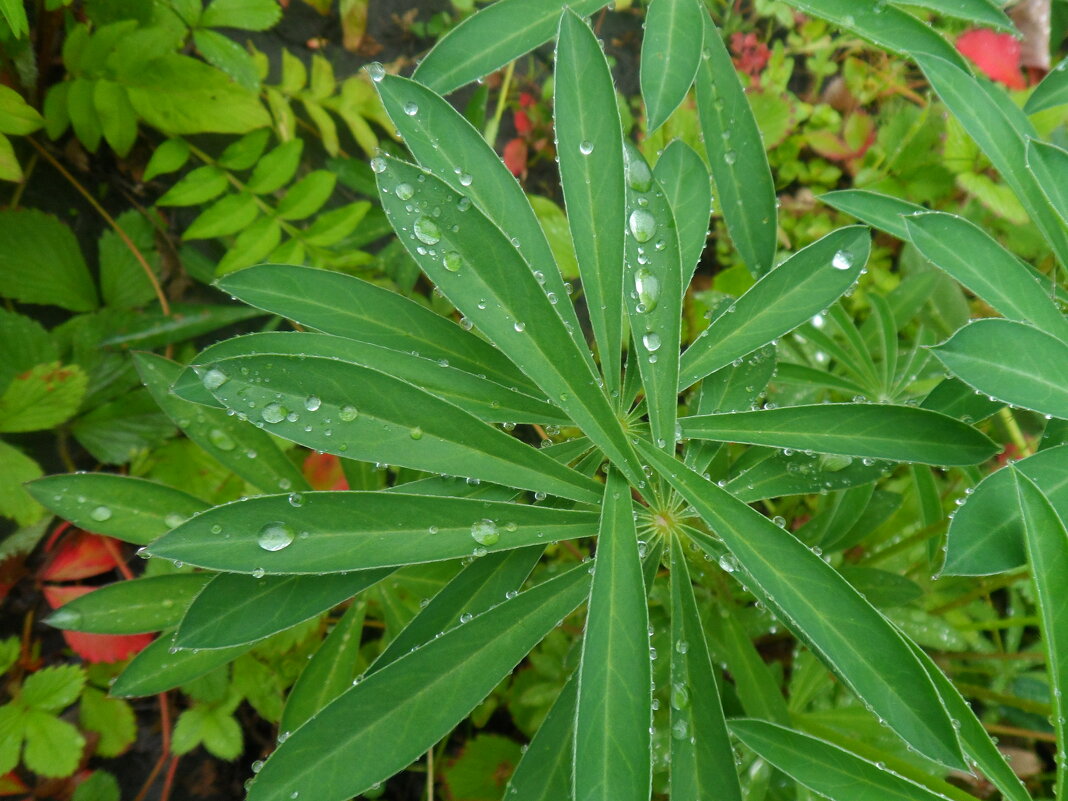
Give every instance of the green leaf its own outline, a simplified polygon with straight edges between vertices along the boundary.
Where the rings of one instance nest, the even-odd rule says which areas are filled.
[[[1063,419],[1068,417],[1068,386],[1063,379],[1068,373],[1068,344],[1032,326],[1008,320],[991,318],[972,322],[957,331],[949,340],[930,349],[946,367],[964,382],[987,395],[1007,403]]]
[[[134,712],[128,703],[120,699],[110,698],[103,692],[93,687],[87,687],[82,695],[79,708],[79,723],[82,728],[98,734],[95,750],[96,755],[103,757],[115,757],[121,755],[135,741],[137,734],[137,724]],[[99,771],[93,775],[101,775]]]
[[[200,17],[199,24],[206,27],[227,27],[255,31],[264,31],[274,26],[281,19],[282,11],[276,0],[213,0]]]
[[[95,153],[98,148],[102,134],[101,123],[95,107],[94,99],[95,81],[86,78],[78,77],[70,82],[69,89],[66,95],[67,109],[72,126],[77,137],[89,152]]]
[[[71,775],[79,764],[85,744],[85,738],[72,724],[49,713],[33,709],[24,712],[25,742],[23,760],[27,768],[44,778],[59,778]]]
[[[96,769],[88,777],[77,786],[72,797],[72,801],[120,801],[121,797],[118,781],[113,774],[101,769]]]
[[[136,389],[93,409],[76,420],[70,428],[79,443],[100,462],[119,465],[132,460],[138,453],[156,448],[174,433],[174,426],[159,410],[149,393],[142,389]]]
[[[870,762],[826,741],[765,721],[744,719],[730,721],[731,731],[741,742],[804,786],[833,801],[947,801],[947,797],[926,788],[887,769],[882,764]]]
[[[117,155],[126,156],[136,141],[138,132],[137,115],[129,100],[125,89],[117,83],[101,79],[94,82],[93,101],[100,123],[104,138]]]
[[[988,475],[977,485],[961,507],[955,512],[948,531],[946,557],[942,572],[951,575],[987,575],[1004,572],[1027,564],[1022,524],[1015,498],[1015,489],[1010,473],[1002,469]],[[1043,450],[1017,463],[1016,469],[1042,488],[1047,497],[1063,517],[1068,518],[1068,447],[1062,445]]]
[[[342,801],[371,787],[413,762],[477,705],[552,628],[585,598],[590,584],[586,566],[580,566],[502,603],[356,684],[297,730],[269,758],[250,789],[249,801],[283,801],[293,792],[322,801]]]
[[[19,182],[23,181],[23,173],[16,156],[11,142],[9,138],[3,134],[0,134],[0,180]]]
[[[642,474],[633,450],[586,360],[536,277],[529,272],[521,255],[505,234],[475,208],[461,201],[463,197],[432,175],[400,161],[383,159],[377,176],[384,209],[401,240],[421,268],[456,308],[463,312],[496,347],[516,364],[523,364],[545,394],[569,416],[636,483]],[[414,188],[411,203],[399,199],[391,190],[403,182]],[[422,213],[423,208],[441,209],[441,217],[434,218]]]
[[[644,26],[645,34],[642,43],[640,74],[641,92],[647,113],[646,130],[652,132],[659,128],[682,102],[694,80],[702,57],[702,45],[704,8],[694,0],[654,0],[649,5]]]
[[[704,53],[697,74],[698,111],[706,150],[716,186],[716,201],[734,245],[750,272],[762,276],[774,267],[777,242],[777,201],[775,188],[760,132],[728,51],[722,40],[720,32],[706,15],[703,41]]]
[[[683,436],[727,442],[736,442],[873,459],[913,462],[937,465],[966,465],[977,464],[997,454],[999,446],[977,430],[943,414],[910,406],[857,403],[838,403],[785,407],[761,410],[696,416],[680,419]]]
[[[295,508],[286,496],[264,496],[221,506],[204,512],[158,540],[149,548],[152,554],[202,567],[239,573],[292,574],[324,574],[469,557],[473,552],[498,551],[593,535],[596,517],[592,512],[564,510],[502,502],[385,492],[304,492]]]
[[[829,192],[819,196],[820,200],[838,210],[851,215],[864,222],[905,241],[909,239],[904,217],[929,211],[924,207],[897,198],[868,190],[850,189]]]
[[[202,211],[181,236],[185,240],[211,238],[232,235],[247,228],[261,212],[255,197],[245,193],[227,194]]]
[[[1068,688],[1068,596],[1060,579],[1068,572],[1068,529],[1048,498],[1034,482],[1015,467],[1010,465],[1009,470],[1014,486],[1026,544],[1026,549],[1041,621],[1040,625],[1052,698],[1052,720],[1059,743],[1068,735],[1063,691]],[[1063,753],[1058,753],[1057,760],[1055,797],[1063,793],[1068,772],[1068,760]]]
[[[12,704],[6,704],[0,707],[0,768],[6,773],[15,769],[19,763],[24,739],[26,710],[19,706]]]
[[[202,743],[207,751],[220,759],[229,760],[237,759],[244,747],[242,731],[233,715],[233,711],[228,705],[206,704],[195,704],[180,715],[173,732],[172,749],[176,755],[187,753]]]
[[[191,171],[172,187],[157,201],[157,205],[166,206],[183,206],[200,205],[216,197],[226,190],[229,184],[225,172],[214,166],[202,166]]]
[[[571,768],[573,759],[573,733],[577,696],[577,676],[573,674],[558,694],[554,703],[519,762],[502,797],[517,801],[554,801],[570,797],[572,790]]]
[[[989,0],[902,0],[898,5],[913,6],[931,10],[941,15],[972,22],[981,26],[995,28],[1007,31],[1015,31],[1012,21],[999,6]]]
[[[553,293],[558,300],[556,311],[571,325],[573,337],[585,355],[588,351],[582,329],[557,266],[565,267],[557,254],[557,246],[549,243],[538,217],[517,181],[490,145],[474,127],[447,102],[416,82],[387,74],[376,84],[384,107],[417,161],[456,191],[467,197],[490,220],[519,240],[528,269],[538,271],[545,290]],[[564,219],[564,235],[572,263],[574,255]],[[413,116],[404,112],[414,107],[418,110]]]
[[[447,363],[469,373],[486,375],[490,380],[529,392],[535,386],[507,358],[481,338],[403,296],[354,277],[312,268],[265,264],[226,276],[217,282],[220,289],[251,305],[288,318],[313,329],[398,351],[415,352],[426,358]]]
[[[500,735],[481,733],[465,741],[461,754],[443,769],[442,778],[452,798],[500,798],[511,771],[521,758],[521,747],[516,741]]]
[[[228,170],[241,171],[252,168],[259,160],[271,136],[271,131],[265,128],[253,131],[243,136],[226,147],[216,161],[217,165]]]
[[[105,304],[111,308],[132,309],[147,305],[157,298],[155,290],[143,266],[126,242],[113,230],[105,230],[98,239],[98,252],[100,268],[100,285]],[[155,243],[155,231],[151,221],[136,210],[130,210],[118,216],[116,223],[146,260],[156,275],[160,273],[160,260]]]
[[[611,73],[600,45],[589,26],[569,10],[561,15],[555,67],[554,116],[561,183],[579,270],[608,392],[618,394],[621,370],[623,265],[624,261],[625,199],[623,142]],[[643,161],[641,176],[627,179],[647,191],[652,176]]]
[[[137,113],[146,123],[168,134],[223,133],[243,133],[270,125],[270,116],[255,93],[230,81],[225,73],[193,58],[175,53],[169,53],[146,63],[142,60],[124,66],[119,82],[126,86],[129,99]]]
[[[671,711],[671,793],[673,801],[693,801],[714,797],[729,801],[741,801],[742,795],[719,695],[715,670],[709,650],[680,537],[674,535],[671,539],[671,667],[669,700]]]
[[[39,669],[28,676],[23,684],[19,696],[20,702],[29,708],[50,712],[57,712],[75,703],[86,683],[86,672],[78,665],[58,665]]]
[[[255,63],[250,53],[236,41],[220,33],[209,30],[194,30],[193,40],[197,50],[203,58],[229,76],[239,85],[251,91],[258,91],[260,86],[259,74]]]
[[[588,501],[597,497],[594,483],[509,435],[483,422],[467,411],[397,378],[356,364],[311,356],[261,355],[224,359],[210,366],[204,374],[214,395],[228,407],[244,414],[248,412],[272,434],[315,449],[365,461],[381,461],[422,470],[476,478]],[[269,378],[269,386],[260,379]]]
[[[299,165],[303,146],[303,139],[294,139],[277,146],[259,159],[247,183],[248,189],[257,194],[263,194],[275,191],[290,181],[294,176]]]
[[[331,196],[336,182],[336,175],[325,170],[317,170],[309,173],[288,189],[277,208],[278,218],[286,220],[302,220],[317,212]]]
[[[225,649],[177,650],[174,645],[173,635],[164,633],[133,658],[111,686],[110,693],[113,697],[137,697],[153,695],[178,687],[229,663],[250,649],[250,644]]]
[[[123,635],[159,631],[177,625],[194,598],[200,593],[211,578],[210,574],[171,574],[122,581],[100,587],[65,604],[45,619],[48,624],[60,629],[101,634]]]
[[[223,411],[194,404],[172,395],[169,390],[181,369],[177,364],[155,354],[139,353],[134,356],[135,363],[143,381],[156,402],[187,436],[218,461],[253,484],[266,491],[307,489],[308,485],[301,472],[282,452],[267,433],[228,415]]]
[[[961,217],[940,211],[907,216],[904,221],[908,236],[923,256],[1009,319],[1032,324],[1048,333],[1068,342],[1068,324],[1050,297],[1049,287],[1040,284],[1025,264],[979,227]]]
[[[927,674],[894,628],[828,564],[766,517],[722,489],[647,444],[639,442],[640,452],[721,538],[736,561],[728,562],[779,616],[870,709],[919,752],[946,765],[964,766],[952,725]]]
[[[1068,190],[1061,179],[1068,166],[1068,150],[1034,139],[1029,139],[1027,145],[1027,165],[1043,193],[1047,198],[1062,220],[1068,225]]]
[[[682,355],[679,389],[687,388],[701,378],[727,365],[792,330],[829,306],[857,280],[870,252],[870,234],[865,227],[846,227],[835,231],[796,253],[759,280],[707,328]]]
[[[606,5],[605,0],[579,0],[569,5],[562,0],[502,0],[469,17],[442,37],[420,63],[413,78],[439,94],[443,95],[490,73],[550,40],[557,31],[562,9],[568,7],[578,15],[588,15]]]
[[[145,168],[142,180],[146,182],[160,175],[167,174],[179,170],[187,162],[190,155],[189,143],[182,139],[167,139],[156,148]]]
[[[1062,59],[1043,79],[1030,95],[1024,107],[1024,111],[1029,115],[1068,103],[1068,63],[1068,59]]]
[[[18,374],[28,371],[40,364],[55,361],[58,357],[58,351],[45,328],[37,321],[27,316],[0,308],[0,391],[3,391]]]
[[[58,362],[39,365],[15,378],[0,397],[0,432],[24,432],[48,429],[69,419],[78,409],[85,394],[88,378],[78,365],[63,366]]]
[[[350,575],[262,577],[230,574],[216,575],[193,602],[181,622],[174,642],[181,648],[222,648],[256,642],[314,617],[363,591],[391,573],[390,569],[359,571]]]
[[[233,246],[216,267],[216,273],[220,275],[243,268],[264,260],[279,244],[281,237],[281,226],[275,218],[263,216],[239,234]]]
[[[357,601],[353,603],[334,627],[304,668],[289,694],[283,712],[279,728],[282,733],[290,733],[351,687],[355,675],[366,609],[365,603]]]
[[[15,38],[19,39],[29,31],[29,23],[24,5],[16,0],[3,0],[0,4],[0,12]]]
[[[614,470],[609,473],[601,512],[596,560],[579,671],[573,784],[575,801],[610,798],[638,801],[649,798],[651,789],[650,752],[650,669],[647,603],[629,487],[622,474]]]
[[[0,86],[0,134],[9,134],[23,136],[30,134],[44,126],[44,121],[40,114],[30,105],[14,90],[7,86]]]
[[[322,247],[328,247],[336,244],[354,232],[357,227],[367,214],[371,207],[369,201],[359,201],[319,214],[311,225],[304,230],[303,241],[310,245]]]
[[[739,499],[748,502],[791,495],[817,493],[824,490],[831,491],[858,486],[874,481],[886,473],[890,466],[887,462],[869,460],[870,464],[845,455],[809,455],[802,452],[786,454],[778,448],[752,447],[731,465],[727,481],[726,489]]]
[[[28,525],[37,521],[44,512],[24,488],[24,483],[40,477],[43,473],[39,464],[20,450],[0,439],[0,515],[14,519],[20,525]]]
[[[98,304],[95,288],[77,241],[69,228],[55,217],[35,209],[0,210],[0,294],[15,301],[58,306],[75,312],[92,311]]]
[[[683,272],[682,286],[684,290],[689,284],[704,249],[709,227],[709,219],[712,208],[711,178],[701,158],[691,147],[681,140],[673,140],[659,157],[653,171],[655,179],[665,194],[676,221]]]

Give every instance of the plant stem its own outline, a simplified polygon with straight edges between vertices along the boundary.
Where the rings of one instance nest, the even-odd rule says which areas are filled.
[[[1003,407],[999,410],[998,414],[1006,428],[1013,443],[1019,449],[1022,458],[1030,455],[1030,446],[1022,433],[1014,416],[1008,407]]]
[[[503,79],[496,109],[493,117],[486,126],[484,133],[484,137],[491,147],[494,147],[499,130],[500,123],[505,108],[515,66],[515,62],[513,61],[508,64]]]

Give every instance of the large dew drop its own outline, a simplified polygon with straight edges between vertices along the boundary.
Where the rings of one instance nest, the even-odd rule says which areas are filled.
[[[216,368],[211,368],[203,374],[202,383],[207,390],[212,391],[222,386],[230,378],[223,372]]]
[[[396,185],[395,192],[396,196],[401,200],[408,200],[412,198],[414,194],[414,188],[408,183],[404,182]]]
[[[635,287],[641,312],[650,312],[656,307],[659,299],[660,283],[656,276],[649,270],[645,268],[640,268],[635,275]]]
[[[274,552],[279,551],[287,547],[294,541],[295,537],[293,529],[283,522],[272,522],[263,526],[257,536],[257,544],[264,550]]]
[[[839,250],[834,255],[832,261],[832,265],[835,269],[842,270],[848,270],[854,265],[854,257],[849,251]]]
[[[626,170],[627,182],[631,189],[637,192],[647,192],[652,188],[653,176],[648,164],[639,156],[630,154],[629,150],[625,151],[626,159]]]
[[[413,232],[416,238],[421,242],[427,245],[434,245],[441,241],[441,235],[439,227],[431,218],[424,215],[417,218],[413,226]]]
[[[213,446],[223,451],[231,451],[235,449],[236,445],[235,441],[230,437],[228,433],[221,429],[217,428],[211,428],[208,433],[208,440]]]
[[[648,211],[642,208],[637,208],[632,211],[629,217],[629,228],[631,233],[640,244],[649,241],[655,234],[657,227],[657,223],[655,217]]]
[[[490,546],[496,544],[499,540],[499,534],[497,526],[495,522],[489,519],[483,519],[474,523],[471,528],[471,536],[479,545],[486,546]]]
[[[289,410],[278,402],[273,402],[266,405],[263,409],[261,413],[262,418],[268,423],[275,424],[282,422],[286,417]]]
[[[350,404],[341,407],[338,414],[339,419],[343,422],[350,422],[356,419],[359,413],[356,407]]]
[[[661,338],[657,332],[648,332],[643,335],[642,342],[647,351],[654,352],[660,348],[661,344]]]
[[[446,270],[454,273],[459,272],[463,265],[463,258],[457,251],[446,251],[443,256],[443,265]]]
[[[104,522],[108,520],[112,517],[112,512],[109,507],[101,505],[92,509],[89,516],[93,520],[99,522]]]

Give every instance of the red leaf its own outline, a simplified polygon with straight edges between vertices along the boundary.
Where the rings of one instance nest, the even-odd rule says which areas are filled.
[[[532,124],[529,117],[526,112],[521,110],[514,113],[514,123],[517,133],[522,136],[528,134],[532,128]]]
[[[526,142],[518,137],[507,142],[504,147],[502,157],[504,162],[508,168],[515,176],[520,177],[526,172],[526,168],[528,155],[528,147]]]
[[[1019,42],[1009,33],[997,33],[988,29],[973,29],[962,34],[957,38],[956,45],[958,50],[976,65],[979,70],[988,77],[1013,89],[1025,89],[1026,85],[1020,70],[1021,51]]]
[[[764,70],[770,58],[770,51],[766,44],[760,41],[755,33],[744,34],[737,32],[731,35],[730,46],[734,55],[733,61],[738,70],[755,78]]]
[[[305,460],[303,464],[303,473],[306,479],[315,490],[349,490],[349,485],[343,473],[339,459],[336,455],[323,453],[312,453]]]
[[[107,635],[68,631],[62,631],[63,636],[69,646],[76,654],[89,663],[112,662],[127,659],[144,649],[153,639],[153,634],[117,635]],[[57,608],[98,588],[81,585],[44,585],[43,593],[48,604],[53,608]]]
[[[117,563],[112,553],[106,546],[104,536],[76,530],[64,539],[39,574],[40,579],[54,581],[75,580],[102,574],[115,568]],[[119,542],[111,540],[117,547]]]

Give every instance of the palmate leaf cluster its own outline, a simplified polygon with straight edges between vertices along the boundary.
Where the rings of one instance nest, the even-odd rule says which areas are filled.
[[[410,79],[370,72],[413,160],[378,155],[372,163],[386,216],[426,276],[462,315],[460,325],[360,279],[306,268],[266,264],[224,276],[219,286],[246,303],[297,322],[300,332],[252,334],[212,345],[185,367],[148,354],[137,361],[145,384],[175,423],[266,494],[211,509],[187,495],[143,481],[107,476],[56,476],[33,485],[38,500],[77,523],[104,505],[111,514],[94,528],[147,547],[144,553],[212,571],[130,581],[67,606],[52,621],[80,631],[163,630],[163,635],[131,663],[112,689],[117,695],[145,695],[176,686],[240,656],[257,642],[349,599],[407,565],[462,559],[462,568],[354,683],[345,672],[363,619],[353,605],[296,682],[282,715],[280,743],[249,788],[251,799],[348,799],[402,770],[446,735],[563,619],[584,608],[581,658],[510,782],[507,798],[648,798],[651,790],[654,698],[647,595],[666,581],[670,612],[668,749],[672,798],[742,798],[731,737],[809,789],[833,799],[943,799],[947,769],[978,770],[1012,801],[1030,798],[970,707],[934,662],[810,544],[841,549],[857,541],[849,525],[794,536],[748,504],[787,495],[841,490],[855,524],[872,498],[870,484],[899,463],[908,463],[918,486],[931,488],[930,467],[979,465],[999,447],[972,425],[1008,404],[1048,416],[1045,449],[985,480],[951,525],[946,570],[977,574],[1033,565],[1058,736],[1064,741],[1065,594],[1055,578],[1068,568],[1064,475],[1068,333],[1045,277],[963,219],[867,192],[838,192],[827,201],[905,241],[1002,315],[969,323],[932,352],[952,375],[918,398],[909,385],[932,357],[920,345],[901,353],[894,309],[874,299],[870,326],[860,331],[836,303],[859,279],[870,252],[869,228],[847,226],[782,259],[777,255],[775,194],[760,135],[719,33],[696,1],[653,0],[643,54],[642,89],[652,126],[664,120],[695,84],[706,154],[673,142],[652,166],[621,134],[608,64],[585,15],[604,4],[500,0],[446,35]],[[795,729],[777,693],[751,718],[726,720],[708,631],[730,629],[702,618],[692,578],[710,563],[748,589],[925,767],[903,759],[893,765]],[[967,67],[936,30],[893,4],[816,0],[793,4],[913,59],[1018,196],[1062,266],[1068,253],[1067,214],[1055,175],[1067,154],[1038,139],[1024,113]],[[480,135],[440,96],[555,38],[555,128],[561,181],[596,357],[543,233],[519,186]],[[681,352],[682,298],[707,236],[710,180],[734,246],[756,279],[750,291],[717,309],[706,331]],[[799,328],[838,365],[836,371],[783,363],[782,379],[882,400],[755,407],[773,374],[777,340]],[[269,434],[339,456],[349,465],[354,492],[311,492]],[[595,560],[552,572],[539,566],[548,544],[596,536]],[[430,475],[383,490],[358,481],[366,462],[390,463]],[[986,23],[1008,24],[991,3],[914,3]],[[515,425],[573,430],[567,441],[536,449],[514,434]],[[997,509],[997,535],[987,528],[981,509]],[[1035,96],[1056,99],[1056,77]]]

